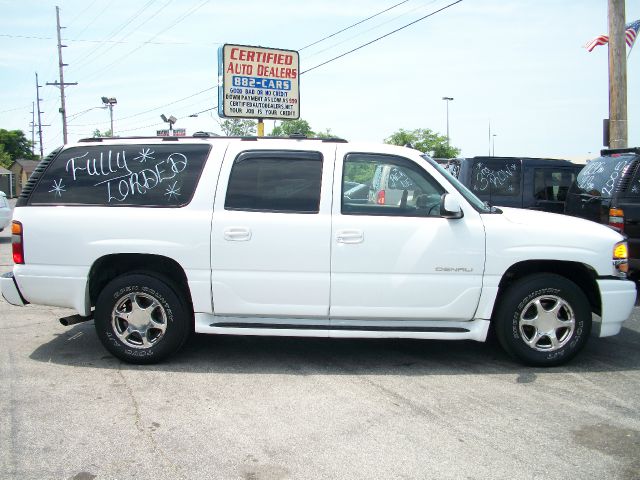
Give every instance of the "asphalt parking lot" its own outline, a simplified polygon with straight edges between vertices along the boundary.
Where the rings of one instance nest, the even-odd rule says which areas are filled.
[[[467,342],[376,340],[347,340],[193,336],[182,351],[161,366],[131,366],[114,359],[100,346],[91,322],[63,328],[56,319],[70,312],[50,307],[13,307],[0,299],[0,479],[234,479],[255,480],[310,479],[640,479],[640,311],[638,306],[618,337],[591,340],[579,357],[564,367],[549,369],[526,368],[510,360],[496,345]],[[0,232],[0,274],[11,269],[9,231]]]

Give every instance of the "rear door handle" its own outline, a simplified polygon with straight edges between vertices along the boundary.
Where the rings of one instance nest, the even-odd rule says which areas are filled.
[[[229,227],[224,230],[224,239],[228,241],[246,241],[250,240],[252,235],[250,229],[245,227]]]
[[[349,244],[356,244],[364,242],[364,235],[362,231],[358,230],[342,230],[337,232],[336,236],[336,240],[338,243]]]

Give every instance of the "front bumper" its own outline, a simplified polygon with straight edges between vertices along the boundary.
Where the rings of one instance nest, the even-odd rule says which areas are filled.
[[[0,287],[2,295],[7,302],[13,305],[20,306],[25,306],[27,302],[24,299],[21,294],[14,277],[13,272],[9,272],[0,276]]]
[[[636,287],[634,282],[628,280],[606,279],[597,280],[602,303],[601,322],[598,324],[594,324],[594,333],[596,336],[603,337],[615,335],[619,333],[623,323],[631,314],[635,304],[636,298]]]

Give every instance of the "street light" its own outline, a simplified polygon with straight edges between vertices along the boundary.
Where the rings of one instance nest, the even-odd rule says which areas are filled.
[[[492,134],[492,156],[495,156],[495,137],[498,135],[496,134]]]
[[[118,103],[115,97],[108,97],[102,96],[101,99],[104,105],[109,108],[110,112],[110,119],[111,137],[115,136],[114,135],[113,126],[113,106]]]
[[[446,129],[447,147],[449,147],[449,111],[448,104],[449,106],[449,101],[453,101],[455,99],[452,97],[445,97],[447,96],[441,98],[446,101]]]
[[[169,124],[169,128],[170,136],[172,136],[173,128],[173,124],[175,124],[177,120],[176,117],[172,116],[167,117],[163,114],[159,115],[163,121]]]

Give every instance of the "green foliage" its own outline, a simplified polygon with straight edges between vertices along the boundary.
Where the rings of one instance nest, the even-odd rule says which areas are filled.
[[[299,119],[297,120],[287,120],[283,121],[280,125],[276,126],[269,135],[273,137],[280,136],[288,137],[293,134],[301,134],[309,138],[314,137],[314,133],[311,128],[309,124],[306,120]]]
[[[98,129],[95,129],[92,135],[93,138],[107,138],[112,137],[112,133],[110,129],[105,131],[106,132],[102,132]]]
[[[409,131],[401,129],[384,140],[385,143],[390,144],[404,146],[409,144],[414,148],[423,152],[435,158],[454,158],[460,154],[460,149],[447,144],[446,136],[441,135],[429,129],[416,129]]]
[[[344,175],[344,180],[365,184],[369,184],[374,175],[376,167],[376,164],[371,162],[364,163],[352,162],[346,164]]]
[[[0,167],[2,167],[8,169],[12,162],[11,156],[7,153],[4,150],[4,145],[0,145]]]
[[[219,122],[219,124],[221,129],[226,136],[234,136],[238,137],[249,136],[255,136],[256,134],[257,122],[252,120],[244,119],[229,118]]]
[[[19,130],[10,130],[0,129],[0,162],[4,167],[9,157],[8,163],[10,164],[13,160],[20,159],[37,159],[38,157],[31,152],[32,142],[27,139],[23,131]]]

